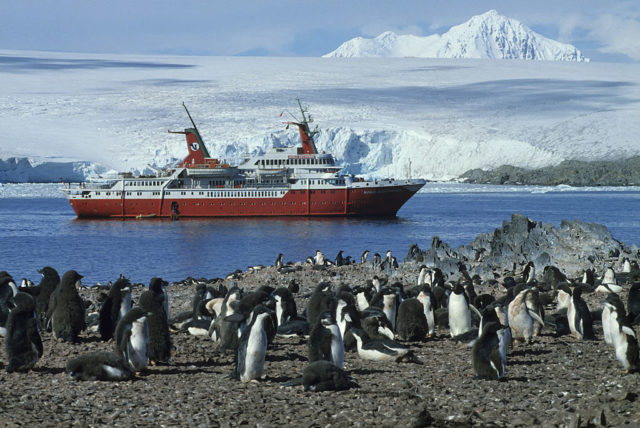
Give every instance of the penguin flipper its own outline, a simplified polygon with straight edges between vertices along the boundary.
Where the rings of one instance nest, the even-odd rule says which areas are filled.
[[[42,340],[37,327],[37,322],[35,318],[30,318],[27,324],[27,334],[30,341],[35,347],[37,351],[39,359],[43,354],[43,347]]]
[[[303,378],[304,377],[300,376],[282,384],[282,386],[288,387],[299,386],[303,384]]]

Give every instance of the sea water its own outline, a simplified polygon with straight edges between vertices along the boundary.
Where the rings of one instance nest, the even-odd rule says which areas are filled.
[[[357,260],[365,249],[383,254],[389,249],[401,262],[411,244],[416,243],[422,248],[429,248],[433,236],[437,236],[455,248],[470,242],[480,233],[491,233],[515,213],[523,214],[534,220],[558,226],[563,219],[604,224],[618,240],[630,246],[640,244],[640,189],[579,189],[564,187],[514,187],[437,184],[428,183],[424,192],[417,194],[405,204],[394,218],[243,218],[159,220],[79,220],[59,190],[51,192],[52,186],[4,185],[0,190],[0,270],[6,270],[18,280],[25,277],[37,282],[40,278],[37,269],[50,265],[61,274],[72,268],[84,276],[83,283],[88,285],[113,281],[122,273],[135,282],[148,283],[151,277],[158,276],[170,281],[178,281],[190,276],[211,278],[224,276],[237,269],[245,270],[253,265],[272,265],[280,252],[286,261],[303,261],[320,249],[328,258],[334,258],[339,250]]]

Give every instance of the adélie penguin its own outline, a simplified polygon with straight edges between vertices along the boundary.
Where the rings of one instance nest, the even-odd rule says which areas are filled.
[[[422,362],[415,357],[408,346],[401,344],[389,339],[370,339],[364,330],[353,327],[350,331],[357,343],[357,350],[358,354],[362,359],[378,361],[397,361],[395,362],[407,361],[422,364]]]
[[[0,276],[0,336],[6,336],[6,327],[10,312],[15,307],[14,296],[14,287],[12,287],[13,282],[13,278],[8,275]],[[15,287],[16,291],[17,287]]]
[[[609,337],[615,349],[615,355],[626,373],[638,370],[640,357],[639,356],[638,343],[636,334],[629,322],[626,315],[624,305],[617,295],[611,294],[605,302],[605,308],[608,308],[610,312],[608,321]]]
[[[320,360],[330,361],[339,368],[343,368],[344,360],[344,347],[343,338],[334,316],[331,312],[325,310],[321,315],[317,323],[311,330],[308,343],[309,355],[309,361],[312,362]]]
[[[83,301],[79,295],[76,287],[80,285],[82,276],[74,270],[70,270],[65,273],[61,279],[60,283],[52,294],[50,299],[47,317],[54,335],[58,339],[74,343],[78,343],[78,335],[86,328],[85,317],[85,306]]]
[[[266,353],[268,343],[267,334],[265,330],[265,323],[270,321],[271,312],[265,305],[258,305],[252,312],[252,316],[250,321],[244,330],[238,342],[238,347],[236,355],[236,364],[234,372],[232,374],[232,378],[245,382],[253,381],[263,376]]]
[[[471,321],[470,303],[462,285],[457,283],[454,287],[449,297],[448,306],[448,313],[450,333],[451,338],[462,335],[472,330]]]
[[[595,338],[590,311],[586,303],[581,297],[582,289],[581,287],[576,287],[571,290],[568,286],[564,286],[563,291],[570,294],[567,310],[567,319],[569,324],[569,328],[573,336],[579,339],[595,340]]]
[[[68,361],[66,367],[66,372],[72,379],[77,380],[93,381],[97,380],[104,381],[121,381],[131,379],[133,372],[130,367],[119,354],[112,352],[98,351],[100,352],[90,352]]]
[[[41,338],[39,333],[35,313],[35,301],[32,296],[26,293],[19,292],[14,296],[15,306],[10,313],[7,324],[7,333],[5,339],[5,347],[8,363],[7,372],[22,371],[27,371],[34,367],[36,363],[43,354],[43,347]]]
[[[117,325],[120,320],[131,308],[131,284],[127,278],[120,276],[120,278],[114,282],[109,291],[107,298],[103,302],[99,314],[99,320],[98,329],[101,336],[102,340],[106,341],[112,338],[116,329]]]
[[[151,313],[147,312],[141,308],[136,306],[127,312],[123,318],[118,323],[115,333],[116,344],[115,347],[116,351],[130,367],[132,371],[136,372],[145,369],[148,363],[148,357],[147,353],[150,340],[147,318]]]
[[[489,322],[484,325],[483,330],[480,336],[475,342],[472,349],[473,359],[473,371],[475,376],[485,379],[498,380],[502,379],[505,375],[506,371],[506,345],[501,346],[501,342],[504,343],[504,333],[505,327],[498,323],[493,322]]]

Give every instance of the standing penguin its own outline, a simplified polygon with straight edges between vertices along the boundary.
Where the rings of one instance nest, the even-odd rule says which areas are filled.
[[[594,340],[595,338],[590,311],[585,301],[581,298],[582,288],[580,287],[575,287],[571,292],[571,298],[567,310],[567,317],[571,334],[580,339]]]
[[[541,324],[544,324],[544,322],[535,311],[529,310],[527,303],[527,295],[531,293],[531,289],[524,289],[518,293],[508,306],[508,318],[509,326],[511,329],[512,338],[515,340],[522,340],[527,343],[530,343],[534,334],[534,320]]]
[[[433,337],[435,333],[435,309],[437,305],[430,286],[426,285],[421,290],[418,295],[417,299],[422,303],[425,317],[427,322],[428,327],[427,336],[429,337]]]
[[[616,316],[621,316],[621,319],[626,319],[624,305],[618,295],[614,293],[610,293],[605,300],[603,306],[601,317],[602,326],[605,343],[615,346],[612,331],[613,330],[618,327],[617,324]]]
[[[279,253],[276,260],[274,265],[276,269],[279,269],[283,267],[284,266],[283,259],[283,254],[281,253]]]
[[[344,362],[344,345],[342,335],[333,314],[328,311],[324,311],[321,315],[317,323],[311,330],[308,343],[309,355],[309,361],[312,362],[320,360],[324,360],[329,361],[339,368],[343,368]]]
[[[118,323],[115,333],[116,344],[115,347],[116,351],[130,367],[133,372],[141,371],[147,367],[148,359],[147,352],[150,340],[147,318],[150,314],[139,307],[134,307],[126,313]]]
[[[17,288],[13,282],[13,278],[7,274],[8,275],[0,276],[0,336],[6,336],[6,327],[10,312],[15,307],[14,296],[17,292]]]
[[[272,295],[275,301],[275,308],[277,324],[276,328],[289,321],[297,318],[297,307],[293,295],[289,289],[284,287],[280,287],[273,292]]]
[[[365,264],[367,261],[368,256],[369,254],[369,250],[366,250],[362,253],[361,258],[361,264]]]
[[[499,380],[503,378],[506,372],[506,346],[501,346],[501,336],[498,332],[505,328],[498,323],[493,322],[489,322],[484,325],[482,333],[478,339],[474,344],[472,349],[473,359],[473,369],[474,375],[480,378],[494,380]]]
[[[162,287],[162,280],[159,278],[152,278],[148,289],[142,293],[139,299],[139,306],[146,312],[150,313],[147,318],[149,329],[149,337],[148,356],[149,360],[152,364],[163,363],[170,363],[171,351],[171,339],[169,333],[169,329],[167,315],[165,309],[165,299]]]
[[[40,290],[36,298],[36,310],[39,327],[42,329],[46,328],[47,314],[50,299],[53,292],[55,291],[56,287],[60,281],[60,277],[57,271],[53,268],[49,266],[45,266],[45,267],[37,271],[43,276],[38,286]]]
[[[131,309],[131,284],[127,278],[122,276],[111,286],[107,298],[104,300],[99,313],[99,323],[98,327],[102,340],[106,341],[112,338],[119,320]]]
[[[75,270],[70,270],[65,273],[56,289],[52,294],[50,299],[47,317],[51,325],[52,330],[55,337],[64,341],[69,341],[73,343],[78,343],[78,334],[86,328],[85,317],[85,308],[84,303],[79,295],[76,287],[81,284],[82,275],[78,274]]]
[[[265,324],[270,318],[270,310],[263,305],[259,305],[252,311],[252,317],[246,328],[243,332],[239,340],[236,356],[236,366],[234,371],[232,377],[243,382],[247,382],[255,380],[263,376],[264,369],[264,365],[268,341],[265,329]]]
[[[472,329],[471,324],[471,315],[467,296],[462,285],[458,283],[454,287],[449,297],[448,307],[448,311],[450,334],[452,338],[466,333]]]
[[[28,371],[34,366],[43,353],[43,347],[41,338],[38,331],[37,323],[35,313],[35,301],[32,296],[26,293],[18,292],[14,298],[16,307],[11,311],[7,324],[7,332],[5,340],[5,347],[8,363],[7,372],[22,371]]]
[[[636,334],[628,321],[622,301],[618,298],[607,298],[604,305],[610,308],[609,329],[610,338],[615,349],[616,357],[623,367],[626,373],[639,369],[640,359]]]

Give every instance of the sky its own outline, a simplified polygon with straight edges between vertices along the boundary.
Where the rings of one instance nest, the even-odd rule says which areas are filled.
[[[434,0],[243,0],[237,2],[209,0],[1,0],[0,5],[0,49],[99,53],[246,56],[320,56],[336,49],[341,43],[357,36],[374,37],[385,31],[423,36],[443,32],[475,15],[494,9],[503,15],[518,20],[544,36],[574,45],[593,61],[640,62],[640,0],[540,0],[536,1]]]

